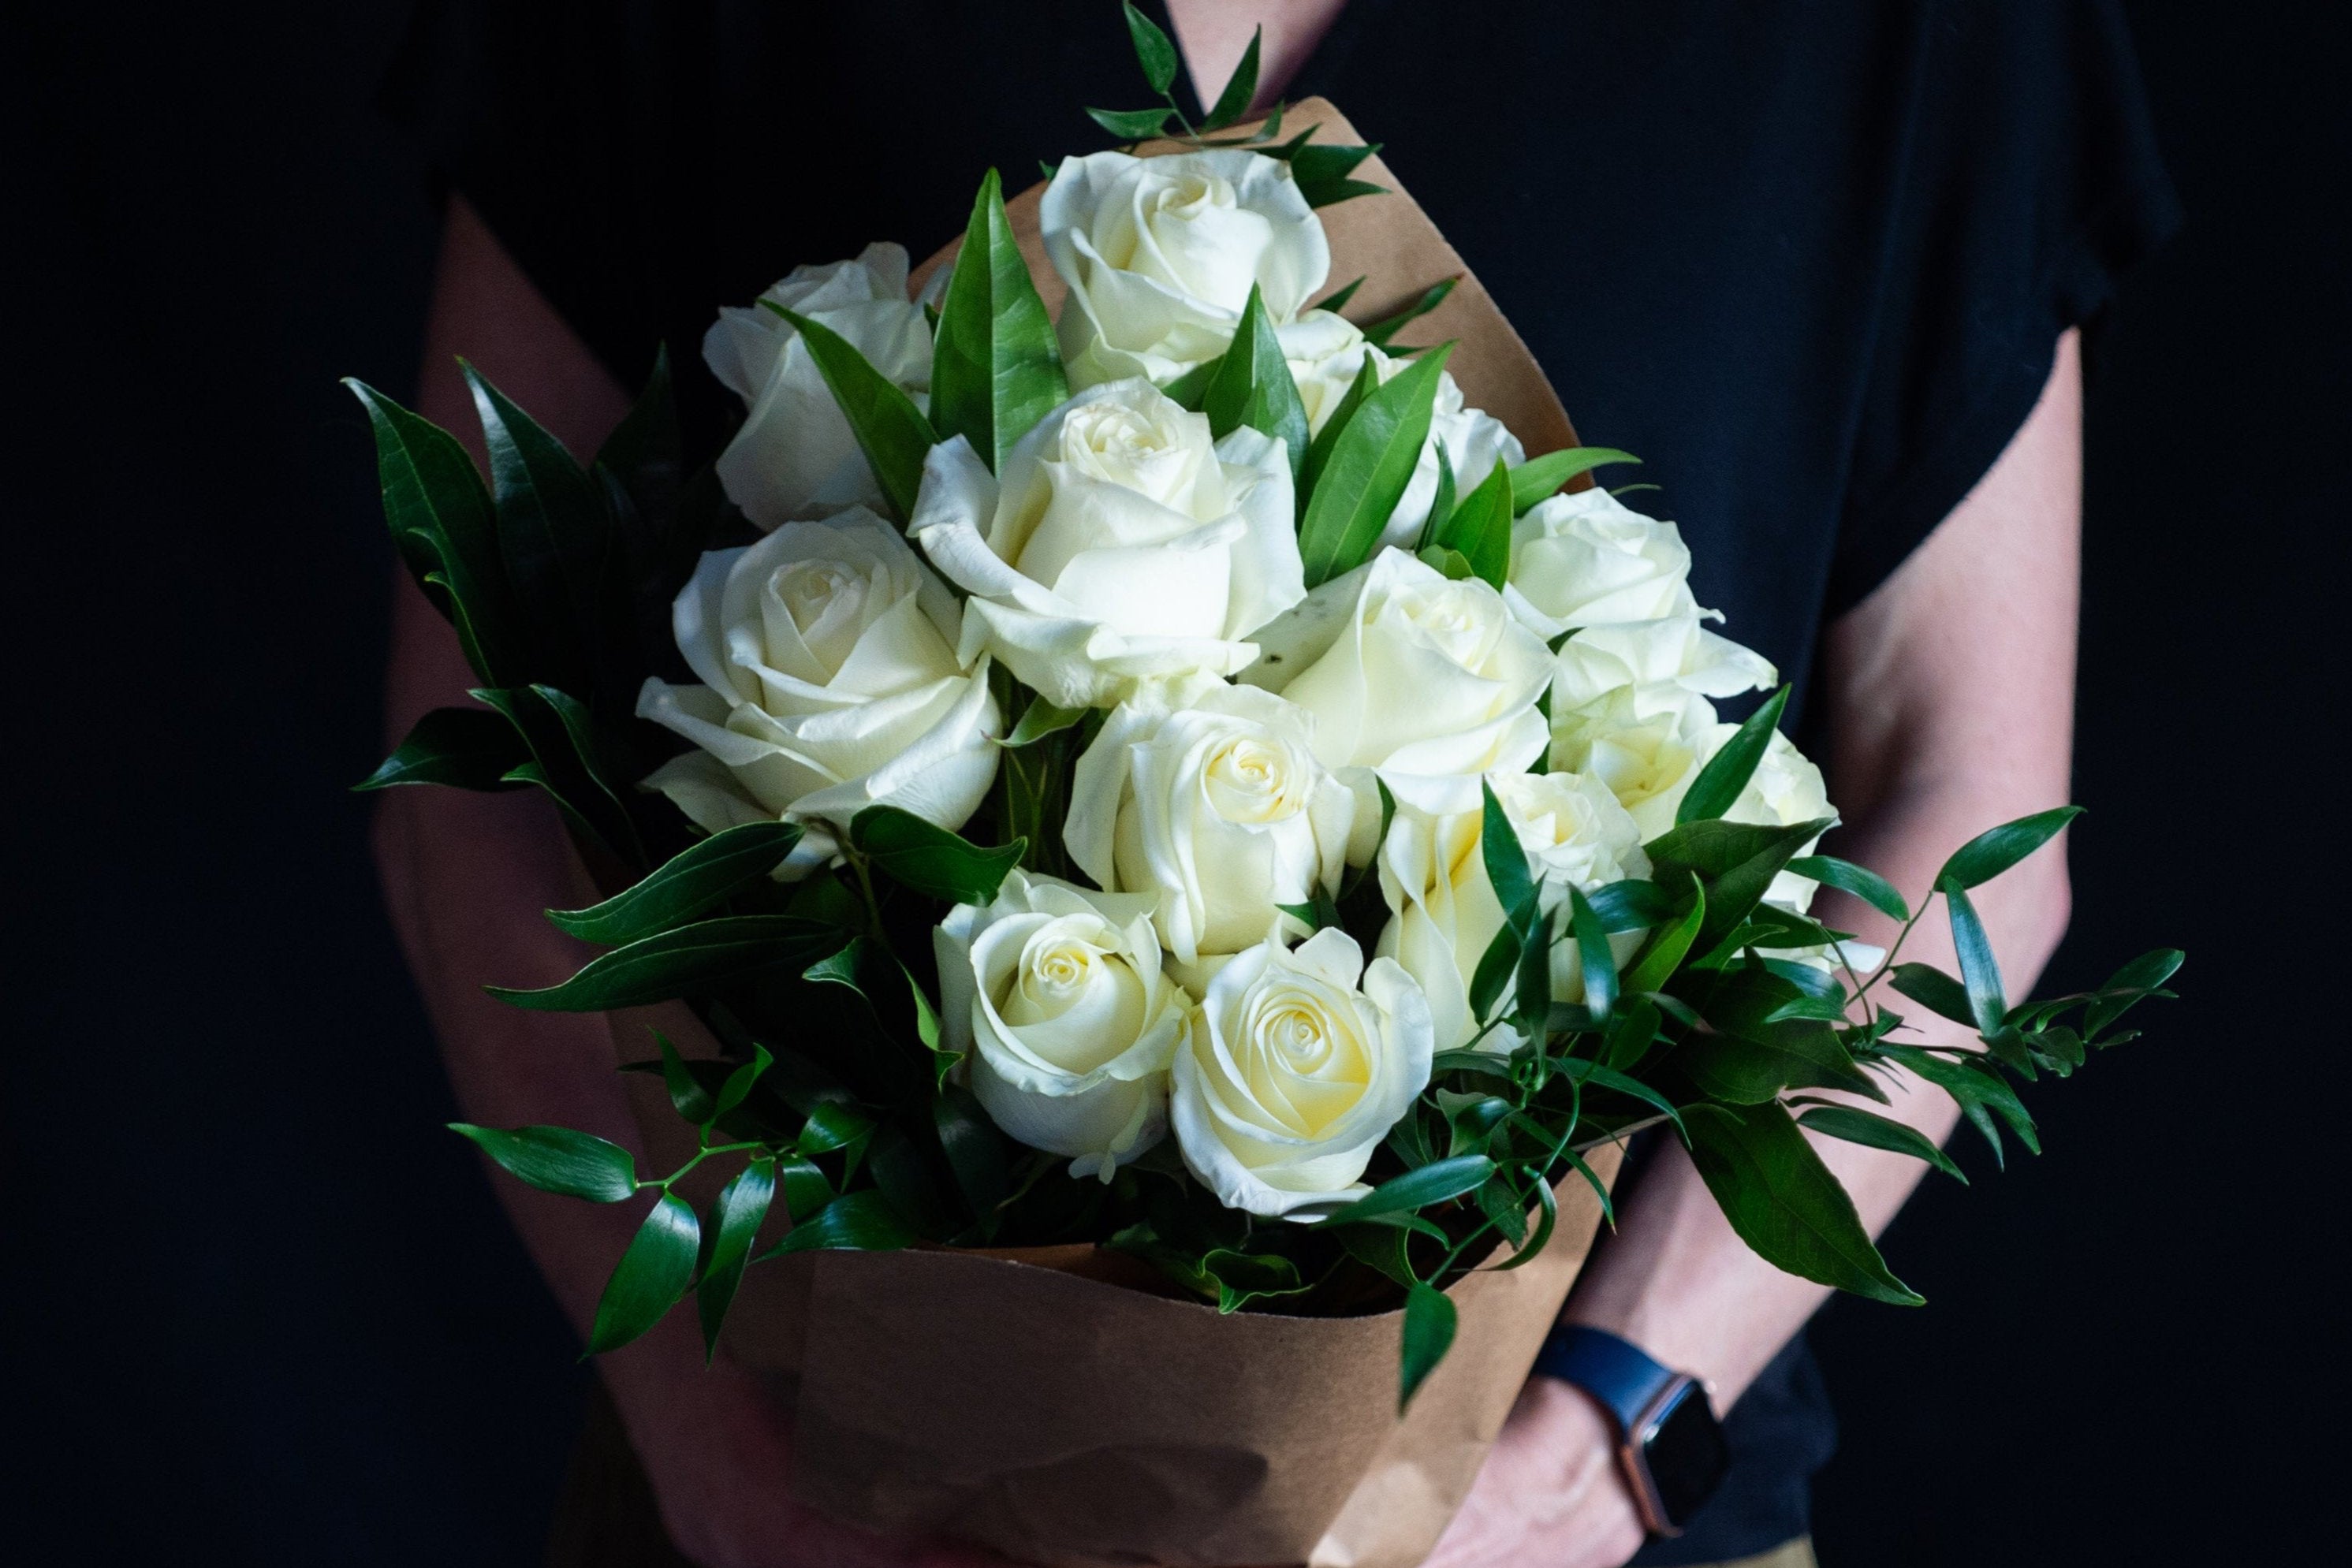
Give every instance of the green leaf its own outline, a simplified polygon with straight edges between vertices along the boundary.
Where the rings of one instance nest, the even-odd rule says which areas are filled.
[[[1834,1138],[1917,1158],[1968,1186],[1964,1173],[1937,1144],[1911,1125],[1852,1106],[1818,1104],[1806,1109],[1798,1119],[1801,1125]]]
[[[987,1221],[1011,1189],[1010,1166],[1005,1139],[973,1095],[960,1084],[944,1084],[931,1106],[940,1142],[958,1186],[976,1219]]]
[[[1417,551],[1417,559],[1451,581],[1469,580],[1478,577],[1478,572],[1468,559],[1456,549],[1429,545]]]
[[[2083,811],[2081,807],[2066,806],[2030,815],[2001,825],[1977,836],[1954,853],[1937,873],[1937,885],[1956,881],[1963,889],[1977,886],[2002,873],[2045,844]]]
[[[1582,446],[1562,449],[1533,458],[1510,470],[1514,513],[1520,516],[1560,489],[1569,480],[1600,466],[1617,464],[1640,464],[1642,460],[1622,450],[1598,446]]]
[[[1436,541],[1454,511],[1457,499],[1457,483],[1446,448],[1442,442],[1433,444],[1437,470],[1436,483],[1429,513],[1425,518],[1414,553],[1439,570],[1446,570],[1432,555],[1453,557],[1463,561],[1462,577],[1475,575],[1458,550],[1441,549]],[[1448,571],[1449,580],[1461,580]]]
[[[1658,883],[1645,879],[1626,879],[1593,888],[1587,896],[1604,930],[1612,935],[1636,931],[1655,929],[1672,925],[1677,918],[1678,901]]]
[[[1921,1079],[1948,1092],[1990,1145],[1998,1164],[2006,1162],[1995,1116],[2009,1125],[2031,1152],[2039,1153],[2039,1143],[2031,1117],[2008,1083],[1981,1057],[1967,1056],[1957,1059],[1916,1046],[1884,1041],[1877,1047],[1880,1055],[1906,1068]]]
[[[1061,707],[1037,696],[1030,703],[1013,730],[1002,744],[1008,748],[1023,747],[1072,727],[1086,716],[1087,709]]]
[[[1364,397],[1333,443],[1328,463],[1314,480],[1301,526],[1299,541],[1307,586],[1311,589],[1368,559],[1409,483],[1429,433],[1439,375],[1452,346],[1446,345],[1418,360]]]
[[[1301,519],[1322,475],[1328,466],[1339,441],[1366,399],[1382,384],[1375,357],[1366,354],[1360,361],[1358,371],[1321,430],[1313,437],[1299,475],[1295,499]],[[1181,381],[1202,372],[1196,370]]]
[[[1360,276],[1352,281],[1313,304],[1309,308],[1337,313],[1342,311],[1367,279],[1364,276]]]
[[[1507,471],[1498,461],[1487,477],[1461,500],[1437,531],[1434,542],[1439,548],[1459,550],[1477,578],[1500,590],[1509,569],[1512,519]]]
[[[1197,365],[1171,381],[1163,390],[1166,395],[1190,412],[1199,413],[1208,385],[1221,366],[1223,355]]]
[[[657,568],[666,571],[670,565],[668,529],[678,509],[686,480],[683,465],[683,441],[666,345],[657,345],[655,362],[642,392],[597,452],[591,471],[617,486],[626,504],[613,508],[624,533],[633,572],[641,575]]]
[[[772,1063],[772,1055],[765,1046],[755,1043],[753,1061],[736,1066],[721,1085],[713,1102],[712,1121],[721,1120],[740,1105]]]
[[[1683,962],[1706,923],[1707,914],[1705,889],[1696,873],[1690,873],[1693,902],[1691,907],[1674,926],[1660,931],[1651,941],[1631,971],[1624,975],[1622,988],[1629,995],[1660,991]]]
[[[1722,818],[1737,804],[1767,752],[1791,690],[1784,685],[1747,719],[1701,770],[1685,793],[1676,810],[1676,825]]]
[[[1762,1103],[1789,1087],[1836,1088],[1879,1099],[1884,1092],[1860,1069],[1830,1024],[1820,1019],[1784,1017],[1782,1009],[1803,993],[1762,967],[1741,967],[1726,972],[1700,1004],[1700,1011],[1717,1033],[1688,1038],[1678,1047],[1673,1061],[1698,1086],[1714,1098],[1736,1103]]]
[[[1005,875],[1018,864],[1026,848],[1025,839],[989,850],[982,848],[908,811],[886,805],[873,805],[861,810],[851,821],[851,847],[869,858],[876,868],[913,891],[947,903],[985,904],[993,899]]]
[[[761,1255],[762,1259],[811,1250],[890,1250],[910,1246],[918,1237],[881,1192],[869,1189],[842,1195],[807,1221],[797,1225],[779,1243]]]
[[[1616,998],[1618,977],[1608,936],[1581,891],[1570,885],[1570,928],[1579,950],[1584,987],[1584,1004],[1598,1027],[1606,1024]]]
[[[1430,1284],[1416,1281],[1408,1291],[1404,1315],[1400,1375],[1399,1412],[1403,1412],[1421,1385],[1442,1361],[1453,1343],[1457,1329],[1456,1309],[1449,1297]]]
[[[1511,914],[1510,923],[1523,933],[1515,990],[1515,1018],[1521,1030],[1530,1039],[1538,1039],[1553,1028],[1550,952],[1553,942],[1554,912],[1541,909],[1537,894],[1531,892],[1527,904]]]
[[[1450,294],[1461,280],[1458,276],[1433,285],[1406,308],[1361,329],[1366,340],[1385,348],[1402,328],[1435,309]]]
[[[1656,1090],[1616,1068],[1574,1057],[1556,1060],[1552,1064],[1554,1071],[1572,1081],[1620,1093],[1642,1103],[1657,1111],[1679,1129],[1683,1124],[1682,1115],[1675,1106]],[[1652,1007],[1649,1014],[1654,1024],[1656,1011]],[[1637,1003],[1635,1007],[1649,1007],[1648,1003]]]
[[[598,843],[625,863],[641,862],[642,850],[633,821],[604,772],[593,723],[579,703],[555,688],[537,685],[520,688],[478,688],[468,694],[503,715],[528,744],[531,759],[509,770],[509,779],[534,783],[545,790],[578,834]]]
[[[994,472],[1007,450],[1069,395],[1053,328],[1011,231],[996,172],[991,168],[981,185],[943,305],[935,343],[930,397],[931,419],[941,439],[961,434]]]
[[[1958,880],[1947,878],[1940,888],[1946,896],[1950,925],[1975,1028],[1988,1038],[2001,1031],[2007,1008],[2001,978],[1989,936]]]
[[[1517,923],[1507,916],[1488,944],[1475,969],[1467,998],[1475,1019],[1482,1024],[1489,1018],[1507,984],[1518,967],[1524,939]]]
[[[1115,110],[1089,108],[1086,110],[1088,116],[1118,140],[1129,143],[1151,139],[1164,134],[1172,110],[1163,108],[1130,110]],[[1049,166],[1044,166],[1046,178],[1052,179],[1057,171]]]
[[[660,1052],[665,1086],[677,1114],[697,1127],[707,1125],[717,1114],[715,1103],[666,1035],[656,1029],[653,1032]]]
[[[813,1161],[803,1157],[784,1157],[778,1162],[777,1175],[786,1203],[787,1214],[796,1223],[803,1221],[834,1200],[836,1196],[829,1179]]]
[[[1537,1229],[1531,1238],[1518,1245],[1509,1259],[1494,1266],[1496,1271],[1507,1271],[1534,1260],[1549,1242],[1556,1228],[1558,1215],[1557,1200],[1548,1182],[1539,1179],[1533,1184],[1540,1212]],[[1609,1207],[1604,1194],[1604,1213]]]
[[[561,1127],[536,1125],[509,1130],[492,1129],[457,1122],[448,1126],[476,1144],[509,1174],[538,1189],[601,1203],[622,1201],[637,1191],[633,1155],[626,1149],[594,1135]]]
[[[1321,1223],[1328,1227],[1358,1222],[1385,1215],[1414,1212],[1424,1207],[1455,1198],[1473,1191],[1494,1173],[1495,1161],[1480,1154],[1441,1160],[1388,1179],[1360,1198],[1329,1213]]]
[[[1761,902],[1773,880],[1798,851],[1835,823],[1829,818],[1777,827],[1710,819],[1681,824],[1644,847],[1653,861],[1653,876],[1670,885],[1685,871],[1700,876],[1706,889],[1706,915],[1693,946],[1703,955],[1709,954],[1741,925]]]
[[[429,573],[441,576],[445,592],[426,594],[459,629],[468,664],[484,685],[501,685],[525,678],[517,642],[521,634],[500,554],[494,510],[473,460],[457,438],[354,378],[343,381],[368,413],[377,453],[379,481],[387,526],[410,571],[422,581]]]
[[[699,1223],[691,1207],[682,1198],[666,1192],[648,1214],[607,1282],[597,1307],[586,1354],[600,1354],[633,1341],[649,1330],[688,1290],[699,1253]]]
[[[393,754],[369,778],[352,788],[363,791],[401,785],[436,784],[478,790],[499,790],[519,787],[506,776],[530,755],[525,742],[504,715],[484,708],[445,707],[424,714]]]
[[[689,847],[627,890],[593,906],[572,911],[548,911],[548,918],[560,928],[581,939],[609,945],[625,944],[683,924],[768,875],[787,858],[803,836],[801,825],[793,822],[751,822],[727,829]]]
[[[1308,422],[1300,396],[1256,285],[1253,284],[1230,348],[1216,361],[1218,367],[1202,394],[1201,412],[1209,416],[1212,437],[1219,440],[1237,428],[1248,427],[1280,440],[1287,449],[1293,477],[1298,474],[1308,444]]]
[[[1387,188],[1349,177],[1359,165],[1380,150],[1381,143],[1361,146],[1299,145],[1287,158],[1299,188],[1311,206],[1322,207],[1360,195],[1384,193]]]
[[[1907,904],[1894,884],[1864,867],[1830,855],[1807,855],[1790,861],[1785,870],[1853,895],[1892,920],[1904,923],[1910,918]]]
[[[724,1318],[735,1294],[759,1228],[771,1208],[776,1184],[776,1165],[773,1157],[763,1155],[752,1159],[722,1190],[715,1205],[716,1241],[697,1291],[698,1312],[706,1344],[707,1360],[714,1356]]]
[[[1520,918],[1522,911],[1531,911],[1536,898],[1536,885],[1529,869],[1528,857],[1505,809],[1487,780],[1481,779],[1483,807],[1481,852],[1484,869],[1500,907],[1510,915],[1520,929],[1523,940],[1532,923]]]
[[[1277,1253],[1247,1253],[1223,1248],[1210,1249],[1200,1260],[1200,1272],[1217,1296],[1218,1311],[1229,1314],[1256,1300],[1300,1293],[1307,1288],[1294,1261]]]
[[[474,398],[490,462],[500,555],[522,621],[531,627],[538,655],[533,673],[556,684],[590,683],[601,663],[615,654],[625,626],[625,560],[610,514],[598,489],[561,443],[460,359],[459,366]]]
[[[941,436],[905,392],[877,371],[856,347],[823,324],[764,298],[761,303],[794,325],[865,455],[881,490],[901,520],[911,517],[920,487],[925,458]]]
[[[595,1011],[640,1006],[677,998],[701,995],[773,971],[797,972],[840,942],[842,933],[829,925],[788,915],[767,915],[715,918],[660,933],[600,956],[559,986],[540,989],[488,988],[492,996],[530,1010]]]
[[[1942,1017],[1972,1027],[1977,1027],[1973,1006],[1969,992],[1960,983],[1933,966],[1918,962],[1907,962],[1896,965],[1889,971],[1888,983],[1892,988]]]
[[[1784,1109],[1774,1103],[1737,1108],[1701,1103],[1686,1111],[1694,1162],[1736,1233],[1767,1261],[1790,1274],[1892,1304],[1918,1305],[1924,1301],[1889,1271],[1861,1222],[1853,1202]]]
[[[2084,1033],[2093,1038],[2102,1034],[2137,1002],[2149,996],[2170,996],[2159,988],[2180,967],[2186,956],[2178,949],[2160,949],[2146,954],[2121,967],[2102,987],[2084,1015]]]
[[[1235,69],[1229,78],[1200,127],[1205,131],[1217,131],[1235,123],[1245,112],[1255,96],[1260,67],[1260,57],[1263,26],[1254,29],[1252,38]]]
[[[1171,91],[1180,61],[1176,47],[1167,34],[1129,0],[1122,5],[1136,57],[1153,92],[1165,94]]]
[[[1653,1001],[1639,997],[1629,1005],[1621,1007],[1609,1026],[1604,1041],[1603,1061],[1613,1070],[1628,1071],[1638,1065],[1655,1043],[1662,1020],[1660,1011]]]

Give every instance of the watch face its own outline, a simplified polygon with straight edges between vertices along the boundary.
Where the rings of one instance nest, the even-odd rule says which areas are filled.
[[[1643,1450],[1658,1500],[1668,1521],[1676,1528],[1684,1526],[1716,1490],[1728,1466],[1729,1455],[1720,1429],[1699,1385],[1693,1381],[1653,1426]]]

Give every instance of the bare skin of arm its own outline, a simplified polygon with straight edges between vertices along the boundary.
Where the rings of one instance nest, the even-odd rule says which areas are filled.
[[[1996,465],[1901,569],[1864,601],[1829,628],[1823,650],[1833,749],[1824,770],[1844,821],[1831,847],[1891,878],[1916,904],[1948,852],[1985,828],[2068,800],[2079,580],[2080,370],[2075,336],[2065,335],[2040,402]],[[1610,1245],[1579,1284],[1564,1317],[1617,1333],[1708,1383],[1717,1409],[1726,1410],[1829,1294],[1762,1261],[1732,1233],[1685,1152],[1670,1147],[1643,1179]],[[1568,1384],[1533,1378],[1431,1568],[1479,1568],[1540,1562],[1553,1568],[1609,1568],[1638,1549],[1643,1533],[1613,1458],[1612,1433],[1597,1406]],[[2070,895],[2063,852],[2048,849],[1974,894],[2013,996],[2026,995],[2067,925]],[[1834,1140],[1813,1140],[1875,1235],[1901,1207],[1926,1169],[1920,1162]],[[1915,1089],[1884,1110],[1942,1142],[1957,1122],[1957,1108],[1940,1091]],[[1850,899],[1823,897],[1819,910],[1830,923],[1883,945],[1894,926]],[[1940,911],[1916,927],[1905,954],[1958,972]],[[1964,1044],[1959,1028],[1928,1018],[1907,1038]]]

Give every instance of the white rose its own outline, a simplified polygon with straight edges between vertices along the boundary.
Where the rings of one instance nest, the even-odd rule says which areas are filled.
[[[1212,444],[1207,417],[1188,412],[1143,380],[1132,380],[1095,388],[1055,409],[1004,456],[1001,484],[961,437],[931,449],[910,529],[942,572],[969,593],[963,655],[989,647],[1024,683],[1061,706],[1110,706],[1145,684],[1198,674],[1229,675],[1256,657],[1250,632],[1304,597],[1287,454],[1281,443],[1244,426]]]
[[[1284,922],[1301,934],[1307,927],[1276,912],[1278,904],[1311,903],[1317,888],[1337,894],[1356,802],[1354,796],[1317,761],[1311,747],[1312,718],[1279,697],[1255,689],[1216,685],[1178,712],[1126,704],[1115,711],[1074,768],[1066,838],[1073,862],[1103,887],[1150,897],[1160,938],[1182,965],[1256,945]]]
[[[1526,460],[1523,446],[1501,423],[1479,409],[1465,407],[1462,392],[1450,373],[1441,371],[1429,433],[1412,477],[1381,535],[1381,544],[1411,549],[1417,543],[1435,498],[1441,446],[1457,479],[1457,497],[1486,479],[1498,462],[1514,466]],[[1402,371],[1408,361],[1371,345],[1356,327],[1329,311],[1309,311],[1278,333],[1288,366],[1297,385],[1312,434],[1321,433],[1355,380],[1367,355],[1374,360],[1382,382]]]
[[[952,831],[975,811],[994,777],[1000,721],[982,659],[975,667],[958,658],[959,613],[953,598],[888,523],[861,507],[820,523],[788,523],[754,546],[708,553],[673,606],[676,642],[701,685],[677,687],[652,677],[641,691],[637,713],[678,733],[698,747],[667,763],[646,780],[711,831],[750,821],[799,820],[809,829],[785,872],[801,876],[838,852],[834,832],[866,805],[885,800]]]
[[[1163,383],[1225,351],[1254,285],[1276,326],[1291,321],[1326,280],[1330,258],[1323,228],[1285,162],[1234,148],[1141,159],[1114,151],[1063,160],[1043,199],[1039,216],[1045,250],[1070,291],[1057,327],[1065,364],[1074,389],[1139,376]]]
[[[1392,821],[1378,860],[1382,892],[1392,914],[1375,947],[1381,956],[1394,958],[1418,982],[1427,998],[1440,1050],[1463,1046],[1478,1031],[1469,1006],[1469,982],[1506,917],[1484,866],[1482,810],[1436,816],[1402,808]],[[1646,876],[1650,865],[1633,819],[1598,779],[1571,774],[1496,774],[1488,779],[1539,882],[1541,908],[1557,915],[1572,887],[1585,892],[1629,877]],[[1551,989],[1556,1000],[1578,1003],[1584,995],[1580,954],[1572,939],[1551,948]],[[1630,932],[1612,940],[1621,963],[1643,937]],[[1481,1043],[1506,1051],[1518,1043],[1517,1036],[1496,1030]],[[1562,914],[1554,922],[1555,935],[1568,930]]]
[[[1598,487],[1548,497],[1516,520],[1505,594],[1515,614],[1547,643],[1570,627],[1654,620],[1699,613],[1720,619],[1715,612],[1699,611],[1686,583],[1692,559],[1675,525],[1648,517],[1625,507],[1604,489]]]
[[[1552,658],[1540,641],[1512,618],[1495,589],[1477,580],[1452,580],[1403,552],[1389,549],[1365,566],[1325,584],[1287,618],[1260,633],[1267,657],[1243,678],[1275,690],[1315,716],[1314,749],[1328,768],[1375,769],[1401,799],[1437,814],[1467,810],[1478,804],[1477,776],[1491,771],[1523,772],[1546,748],[1546,726],[1534,703],[1551,676]]]
[[[1688,688],[1668,681],[1617,688],[1600,699],[1579,708],[1554,708],[1549,766],[1555,770],[1591,775],[1603,784],[1631,814],[1644,843],[1673,828],[1676,809],[1716,740],[1717,723],[1711,703]]]
[[[1623,686],[1653,682],[1672,683],[1706,696],[1720,698],[1772,685],[1778,677],[1774,665],[1757,653],[1706,629],[1696,612],[1648,621],[1591,624],[1576,629],[1561,645],[1557,654],[1551,700],[1555,711],[1584,706]]]
[[[1291,952],[1272,939],[1233,958],[1219,971],[1190,1017],[1172,1069],[1171,1121],[1186,1166],[1225,1206],[1261,1215],[1304,1218],[1362,1194],[1360,1178],[1376,1148],[1427,1083],[1434,1040],[1427,1005],[1412,978],[1393,961],[1376,958],[1367,969],[1357,944],[1342,931],[1327,928]]]
[[[756,524],[768,530],[793,519],[824,516],[856,504],[879,508],[884,501],[870,467],[795,326],[768,308],[725,307],[704,338],[703,354],[714,375],[745,402],[748,416],[715,465],[726,495]],[[908,298],[908,256],[899,245],[870,245],[856,260],[798,267],[761,297],[833,329],[859,350],[884,377],[926,405],[933,344],[921,306]]]
[[[957,905],[933,934],[942,996],[943,1042],[967,1057],[970,1086],[993,1120],[1013,1138],[1046,1153],[1072,1156],[1071,1176],[1103,1177],[1158,1142],[1165,1128],[1166,1076],[1192,998],[1164,975],[1146,899],[1096,893],[1017,870],[1009,873],[991,905]]]

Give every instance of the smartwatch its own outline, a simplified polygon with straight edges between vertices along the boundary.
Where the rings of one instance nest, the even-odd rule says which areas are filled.
[[[1548,1338],[1531,1371],[1567,1381],[1591,1397],[1611,1417],[1617,1437],[1619,1461],[1645,1528],[1654,1536],[1677,1536],[1718,1486],[1730,1464],[1727,1446],[1702,1385],[1693,1375],[1674,1371],[1619,1337],[1587,1326],[1561,1324]]]

